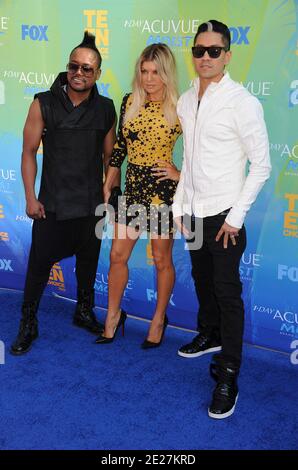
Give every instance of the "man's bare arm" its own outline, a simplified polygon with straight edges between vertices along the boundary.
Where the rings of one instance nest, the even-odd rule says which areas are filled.
[[[36,219],[45,218],[45,213],[43,205],[37,200],[35,192],[35,182],[37,171],[36,153],[40,144],[42,134],[44,128],[44,124],[38,99],[35,99],[31,105],[26,120],[23,133],[23,141],[22,162],[21,167],[26,199],[26,212],[29,217]]]

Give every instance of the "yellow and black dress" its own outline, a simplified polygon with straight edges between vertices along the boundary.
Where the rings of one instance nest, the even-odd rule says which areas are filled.
[[[161,160],[172,163],[172,151],[176,141],[181,132],[178,118],[175,126],[171,127],[163,115],[162,102],[147,101],[140,111],[136,118],[123,124],[124,114],[132,102],[131,95],[127,94],[123,99],[120,112],[119,126],[117,138],[109,166],[120,167],[127,155],[128,161],[124,193],[125,199],[119,205],[117,221],[141,230],[161,234],[171,233],[173,229],[171,207],[178,182],[169,179],[157,182],[157,178],[151,171],[153,167],[158,165],[156,161]]]

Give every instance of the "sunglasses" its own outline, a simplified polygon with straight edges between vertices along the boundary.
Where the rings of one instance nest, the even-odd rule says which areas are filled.
[[[93,69],[93,68],[86,65],[81,65],[74,63],[71,62],[67,64],[67,68],[68,72],[72,74],[76,73],[80,69],[84,76],[88,77],[92,77],[94,74],[96,69]]]
[[[202,58],[207,50],[209,57],[214,59],[219,57],[221,54],[222,49],[226,51],[229,50],[225,47],[217,46],[208,46],[208,47],[197,45],[199,46],[196,46],[192,47],[192,54],[194,58]]]

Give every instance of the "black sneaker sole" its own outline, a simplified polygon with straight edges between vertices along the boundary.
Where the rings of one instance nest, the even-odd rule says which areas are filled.
[[[196,353],[185,353],[179,350],[178,351],[178,355],[182,357],[189,358],[194,358],[202,356],[209,353],[221,351],[222,347],[221,346],[217,346],[217,347],[210,348]]]
[[[238,395],[240,394],[237,394],[234,405],[228,412],[220,414],[210,412],[210,410],[208,407],[208,413],[209,417],[216,419],[224,419],[232,415],[234,412],[238,398]]]
[[[9,349],[10,354],[16,356],[20,356],[27,353],[31,350],[32,346],[32,343],[27,350],[26,348],[26,350],[21,352],[15,351],[11,349]]]

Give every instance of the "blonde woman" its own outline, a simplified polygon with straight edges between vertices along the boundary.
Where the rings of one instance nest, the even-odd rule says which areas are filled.
[[[112,188],[119,174],[120,168],[126,156],[128,156],[128,162],[124,195],[126,199],[126,204],[120,203],[115,225],[115,229],[110,258],[108,309],[104,333],[97,338],[96,343],[103,344],[112,342],[119,327],[123,327],[127,316],[120,308],[122,296],[128,280],[128,261],[136,242],[144,230],[150,233],[152,250],[157,276],[157,301],[155,311],[146,340],[141,344],[144,349],[160,346],[168,322],[166,310],[173,287],[175,278],[174,266],[172,262],[173,230],[171,208],[173,198],[179,178],[180,173],[172,163],[172,150],[181,131],[176,112],[177,94],[175,58],[166,44],[152,44],[143,51],[136,64],[132,93],[125,96],[121,106],[118,136],[112,155],[104,187],[105,203],[109,200]]]

